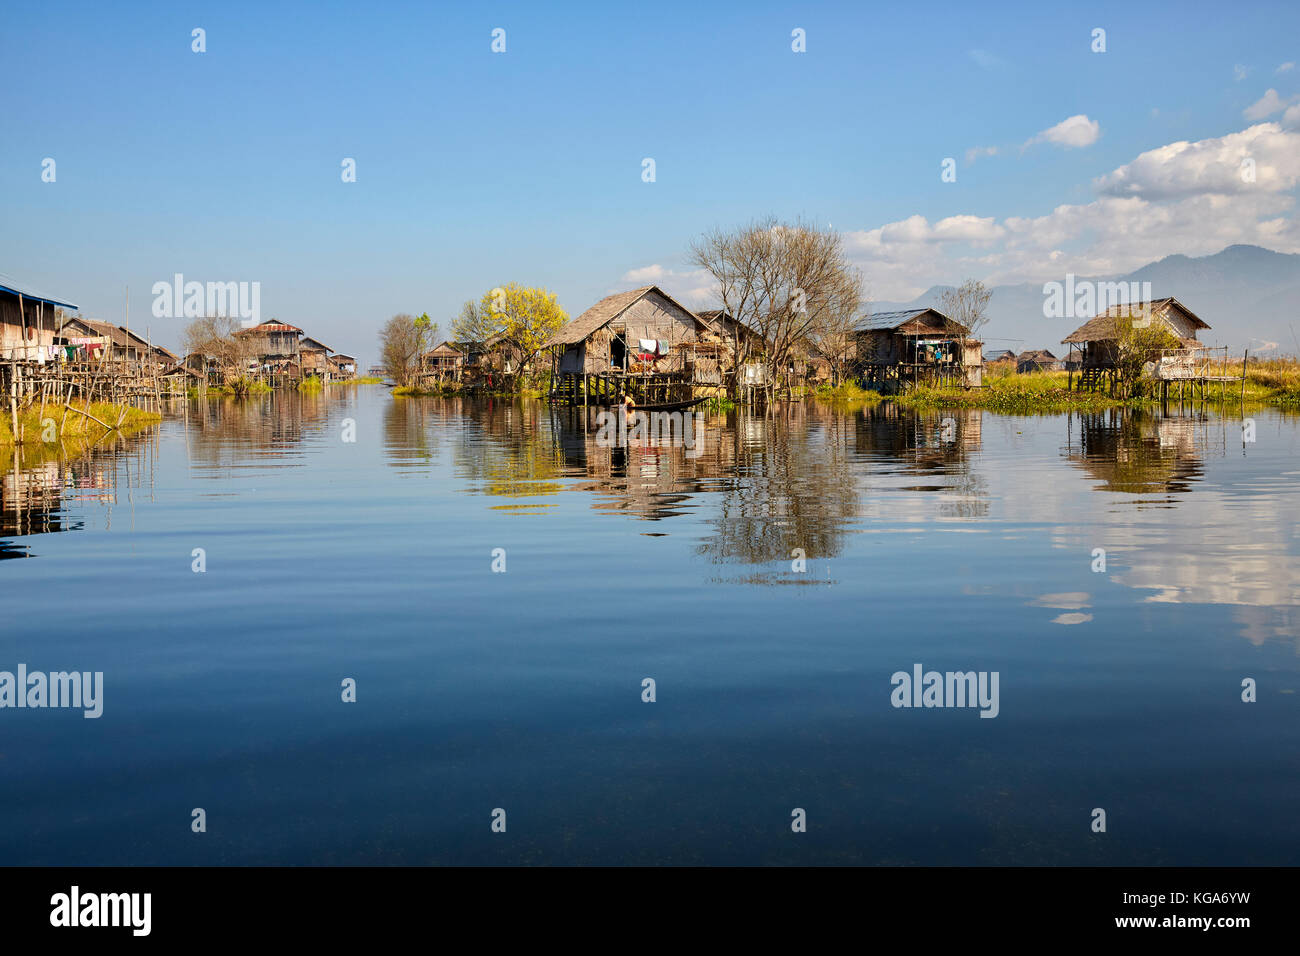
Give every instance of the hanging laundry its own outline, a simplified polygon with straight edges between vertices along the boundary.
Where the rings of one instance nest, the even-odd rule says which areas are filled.
[[[638,343],[640,350],[644,353],[655,353],[657,349],[657,344],[656,340],[648,339],[639,339]]]
[[[665,340],[657,340],[657,351],[659,355],[668,355],[671,347],[669,341]]]

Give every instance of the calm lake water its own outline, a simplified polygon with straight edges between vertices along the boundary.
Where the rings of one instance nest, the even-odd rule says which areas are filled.
[[[103,717],[56,709],[0,709],[0,864],[716,863],[721,864],[1300,864],[1300,417],[1259,411],[1254,442],[1243,446],[1240,421],[1188,414],[1019,417],[796,405],[764,417],[713,414],[697,447],[604,447],[581,417],[536,403],[394,398],[380,386],[182,405],[161,426],[78,457],[5,468],[0,578],[5,604],[0,670],[104,672]],[[999,673],[999,714],[990,720],[971,708],[894,708],[891,674],[923,669]],[[206,810],[207,833],[191,832],[192,809]],[[792,809],[806,810],[807,833],[791,832]],[[493,809],[506,810],[507,832],[491,832]],[[1243,679],[1256,680],[1258,702],[1242,702]],[[1106,810],[1106,833],[1092,833],[1093,808]],[[341,701],[343,679],[356,680],[356,703]],[[655,680],[655,702],[642,702],[643,678]]]

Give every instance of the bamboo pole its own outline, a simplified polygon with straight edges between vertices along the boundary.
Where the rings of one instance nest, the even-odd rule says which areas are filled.
[[[113,430],[113,426],[108,425],[87,411],[75,408],[69,404],[66,407],[79,414],[94,421],[107,429]],[[125,409],[122,413],[125,414]]]

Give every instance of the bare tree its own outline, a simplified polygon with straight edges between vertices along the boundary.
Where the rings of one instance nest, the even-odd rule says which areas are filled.
[[[792,356],[813,337],[815,329],[842,324],[844,315],[856,313],[861,299],[862,276],[847,263],[840,234],[801,222],[786,224],[769,217],[729,233],[716,229],[691,245],[691,262],[714,277],[724,310],[734,319],[759,333],[774,377],[785,378]],[[746,347],[741,329],[734,330],[737,367],[746,360],[751,349]]]
[[[184,350],[187,354],[194,353],[214,362],[220,371],[223,380],[242,378],[247,374],[249,361],[255,357],[252,344],[248,338],[238,334],[242,328],[238,320],[229,316],[205,316],[193,320],[186,328],[182,337]]]
[[[437,323],[432,323],[427,314],[416,317],[406,314],[395,315],[383,326],[380,332],[381,360],[388,374],[401,386],[409,386],[414,383],[420,369],[421,358],[433,343],[438,331]]]
[[[964,338],[972,340],[979,340],[981,330],[989,320],[986,312],[988,303],[993,291],[986,288],[982,282],[974,279],[966,279],[959,288],[946,290],[940,297],[940,310],[951,319],[965,327],[967,331]]]
[[[862,298],[862,284],[857,270],[847,270],[841,287],[833,291],[808,334],[809,342],[830,365],[833,385],[837,385],[844,381],[857,361],[857,332],[861,321],[859,311]]]

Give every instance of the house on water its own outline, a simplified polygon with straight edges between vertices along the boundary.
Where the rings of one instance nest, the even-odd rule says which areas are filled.
[[[55,355],[54,348],[59,322],[56,311],[60,309],[77,311],[76,305],[38,293],[26,286],[20,286],[7,277],[0,275],[0,360],[11,362],[29,361],[43,363]]]
[[[1158,362],[1157,377],[1191,379],[1202,363],[1201,352],[1205,347],[1197,339],[1198,331],[1211,327],[1174,297],[1116,305],[1089,320],[1061,341],[1071,348],[1067,361],[1077,361],[1079,373],[1073,385],[1087,391],[1107,387],[1114,392],[1122,353],[1122,340],[1132,330],[1146,328],[1163,329],[1178,346],[1165,351]]]
[[[335,375],[344,379],[355,377],[357,372],[357,361],[355,357],[341,353],[335,353],[329,357],[329,361],[334,368]]]
[[[1026,350],[1016,357],[1016,372],[1022,374],[1044,371],[1059,371],[1064,370],[1065,366],[1063,361],[1055,356],[1049,349]]]
[[[686,398],[691,391],[700,357],[694,348],[709,328],[698,316],[656,286],[648,286],[607,296],[556,331],[546,345],[553,352],[553,397],[563,397],[574,404],[586,404],[592,382],[602,403],[616,399],[616,392],[622,387],[639,402]]]
[[[303,377],[314,376],[324,381],[328,381],[332,376],[334,369],[329,360],[330,349],[322,343],[315,339],[304,335],[298,342],[300,367]]]
[[[455,378],[464,364],[465,356],[461,349],[445,340],[433,349],[425,353],[421,359],[421,368],[422,374],[440,379]]]
[[[300,364],[300,340],[304,333],[302,329],[273,319],[269,319],[257,325],[240,329],[234,334],[245,342],[250,354],[262,364],[280,368],[298,368]]]
[[[856,347],[855,365],[864,386],[885,393],[901,391],[915,384],[952,385],[975,387],[982,385],[984,367],[981,342],[972,338],[969,329],[933,308],[915,309],[878,313],[863,320],[855,329]]]

